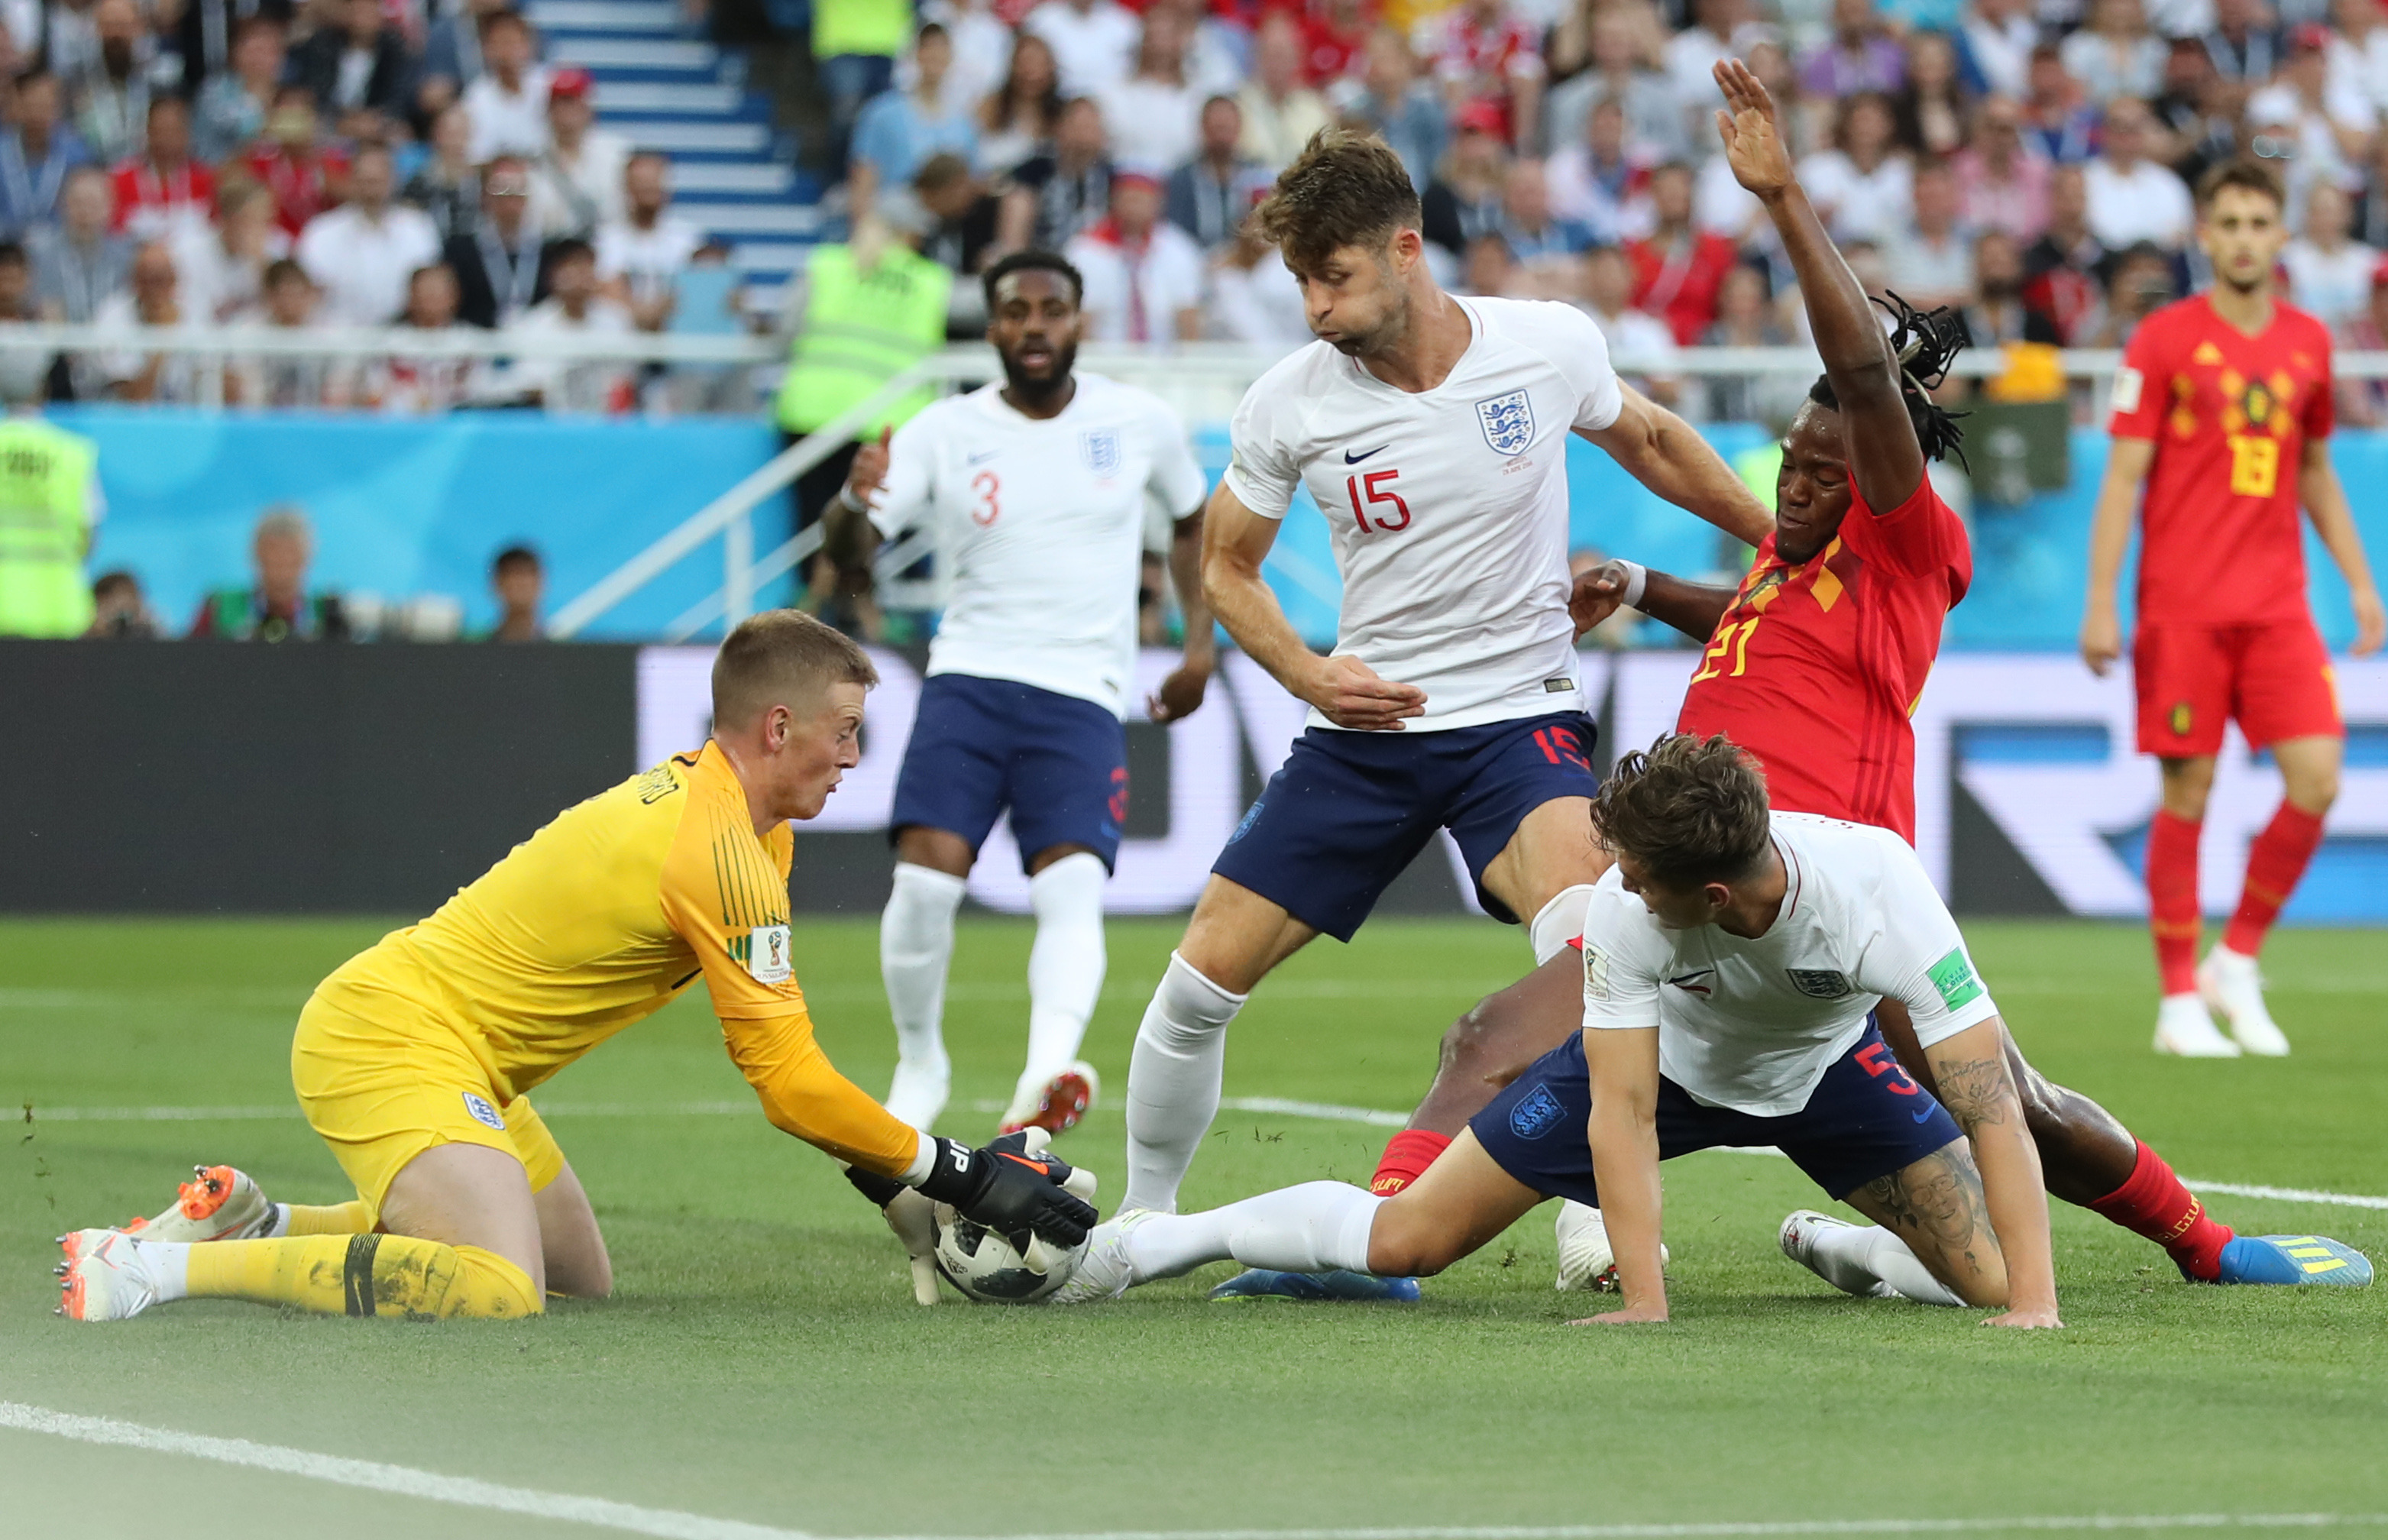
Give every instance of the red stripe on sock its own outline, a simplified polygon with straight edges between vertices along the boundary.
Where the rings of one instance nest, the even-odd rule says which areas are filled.
[[[2134,1171],[2120,1189],[2087,1205],[2105,1218],[2162,1246],[2189,1277],[2212,1282],[2219,1275],[2222,1248],[2235,1237],[2232,1229],[2209,1216],[2199,1200],[2182,1184],[2167,1163],[2142,1141],[2139,1143]]]
[[[2198,847],[2201,825],[2159,809],[2152,821],[2146,853],[2146,884],[2150,899],[2150,925],[2165,995],[2189,994],[2195,989],[2195,954],[2200,934],[2198,897]]]
[[[2256,956],[2279,912],[2295,888],[2323,835],[2323,819],[2283,802],[2251,846],[2241,900],[2225,931],[2222,945],[2243,956]]]
[[[1416,1179],[1454,1141],[1453,1137],[1420,1129],[1404,1129],[1391,1136],[1370,1183],[1370,1191],[1378,1196],[1391,1196],[1399,1192]]]

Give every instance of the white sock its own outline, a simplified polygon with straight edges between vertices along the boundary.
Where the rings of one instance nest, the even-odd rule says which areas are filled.
[[[917,864],[898,861],[894,869],[893,889],[883,916],[881,944],[883,976],[903,1063],[945,1077],[950,1072],[941,1036],[942,1011],[955,934],[955,916],[967,887],[965,880]]]
[[[1367,1272],[1369,1238],[1377,1210],[1387,1200],[1348,1184],[1316,1180],[1190,1215],[1155,1215],[1127,1233],[1127,1251],[1137,1282],[1176,1276],[1210,1263],[1230,1259],[1245,1266],[1308,1273],[1340,1269]]]
[[[1582,934],[1590,901],[1594,889],[1593,885],[1579,885],[1564,889],[1546,903],[1530,923],[1529,933],[1537,967],[1547,961]]]
[[[1931,1305],[1962,1307],[1965,1302],[1937,1279],[1897,1235],[1882,1226],[1821,1227],[1811,1250],[1819,1270],[1828,1281],[1850,1293],[1865,1294],[1875,1280],[1886,1283],[1902,1297]]]
[[[1075,1061],[1106,974],[1106,958],[1102,897],[1109,873],[1097,855],[1083,851],[1061,859],[1029,879],[1029,896],[1037,928],[1028,965],[1031,1008],[1027,1057],[1014,1099],[1033,1101],[1053,1078]]]
[[[1249,997],[1231,993],[1211,982],[1173,951],[1169,964],[1141,1023],[1132,1054],[1126,1097],[1129,1178],[1122,1208],[1175,1213],[1179,1185],[1217,1111],[1223,1080],[1226,1029]]]

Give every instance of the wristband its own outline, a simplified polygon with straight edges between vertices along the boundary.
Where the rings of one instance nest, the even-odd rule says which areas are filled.
[[[924,1196],[960,1208],[979,1196],[984,1185],[974,1151],[956,1140],[935,1136],[926,1136],[926,1142],[931,1146],[932,1159],[928,1172],[911,1185]]]
[[[850,513],[868,515],[870,506],[865,502],[857,500],[853,495],[851,483],[841,484],[837,500],[840,506]]]
[[[1622,606],[1638,609],[1645,595],[1648,575],[1647,569],[1641,564],[1628,560],[1620,559],[1618,565],[1625,570],[1626,581],[1620,602]]]

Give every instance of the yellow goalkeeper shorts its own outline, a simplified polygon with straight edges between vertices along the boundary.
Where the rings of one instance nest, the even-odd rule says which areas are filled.
[[[476,1144],[504,1152],[521,1162],[534,1193],[551,1184],[565,1165],[561,1149],[526,1097],[502,1104],[480,1063],[447,1025],[431,1019],[400,1025],[376,1023],[317,992],[302,1010],[292,1047],[292,1078],[303,1114],[350,1177],[360,1197],[378,1215],[388,1188],[400,1170],[427,1149],[449,1143]]]

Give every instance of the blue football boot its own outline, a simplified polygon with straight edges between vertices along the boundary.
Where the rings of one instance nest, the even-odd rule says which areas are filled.
[[[2237,1236],[2222,1249],[2218,1284],[2369,1286],[2374,1275],[2371,1261],[2360,1252],[2334,1240],[2313,1236]]]
[[[1311,1301],[1352,1301],[1409,1304],[1418,1302],[1422,1294],[1416,1279],[1383,1278],[1340,1269],[1315,1275],[1252,1267],[1214,1287],[1209,1297],[1216,1302],[1275,1297]]]

